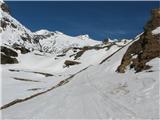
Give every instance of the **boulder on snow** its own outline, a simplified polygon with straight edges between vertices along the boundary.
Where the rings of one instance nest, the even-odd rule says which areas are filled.
[[[118,72],[123,73],[125,72],[127,66],[131,67],[129,68],[134,68],[136,72],[139,72],[143,70],[149,69],[151,66],[146,65],[146,63],[153,59],[157,57],[160,57],[160,34],[153,35],[152,32],[155,29],[160,26],[160,9],[156,9],[152,10],[152,16],[150,21],[145,25],[144,29],[144,33],[140,36],[139,40],[135,41],[128,49],[123,57],[123,58],[120,65],[117,69]]]
[[[66,60],[64,63],[66,67],[67,65],[67,67],[75,65],[80,64],[80,62],[70,60]]]

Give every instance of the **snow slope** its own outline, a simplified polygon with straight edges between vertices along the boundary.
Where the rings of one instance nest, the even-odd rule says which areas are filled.
[[[3,94],[2,105],[3,105],[12,101],[19,98],[23,98],[37,92],[46,90],[47,89],[51,86],[61,81],[58,81],[64,79],[88,66],[99,64],[104,58],[110,55],[120,48],[115,45],[108,50],[106,48],[99,50],[89,50],[84,53],[77,61],[81,63],[81,64],[73,66],[67,67],[63,67],[65,66],[64,64],[65,60],[74,60],[74,56],[70,57],[73,53],[72,49],[68,51],[65,56],[61,57],[57,57],[56,55],[48,54],[43,54],[39,52],[33,52],[25,54],[19,54],[19,57],[17,58],[19,62],[18,64],[8,65],[2,65],[2,70],[3,68],[2,75],[3,80],[2,83],[2,88],[4,92]],[[45,77],[45,75],[39,74],[37,74],[37,72],[50,74],[54,76]],[[20,80],[16,80],[15,78],[19,78],[24,79],[31,80],[33,81],[28,82]],[[34,89],[36,88],[40,88],[40,89],[33,91],[27,91],[30,89]],[[20,93],[17,91],[21,91]],[[36,81],[38,82],[33,82]]]
[[[14,44],[15,43],[26,46],[31,47],[30,45],[32,44],[28,42],[26,42],[20,37],[24,37],[24,38],[28,36],[32,37],[32,35],[31,31],[24,27],[24,26],[11,16],[10,15],[9,13],[5,12],[0,8],[0,12],[2,17],[0,19],[2,21],[1,25],[3,22],[3,24],[7,24],[6,27],[1,26],[1,28],[2,32],[0,33],[2,37],[1,36],[2,41],[1,41],[3,46],[3,44],[5,44],[10,46]]]
[[[90,118],[98,119],[102,118],[104,119],[109,118],[130,119],[128,118],[153,119],[158,119],[159,117],[158,110],[159,96],[159,81],[158,77],[159,71],[159,58],[154,59],[148,63],[153,66],[151,71],[145,71],[135,74],[133,70],[131,70],[124,74],[119,74],[115,72],[115,71],[120,63],[122,57],[131,43],[125,47],[111,57],[102,64],[101,65],[97,64],[98,65],[91,66],[87,69],[80,72],[73,77],[69,78],[65,84],[48,92],[21,103],[19,103],[2,110],[2,118],[13,119],[13,118],[18,119],[54,119],[58,118],[79,119],[92,119]],[[49,77],[48,80],[53,78],[54,77]]]
[[[159,119],[159,71],[160,65],[159,67],[160,58],[156,58],[146,64],[152,65],[151,69],[136,73],[133,69],[128,71],[124,74],[120,74],[115,71],[120,64],[123,56],[128,48],[134,41],[124,39],[120,41],[118,40],[113,40],[109,39],[109,41],[105,43],[91,39],[88,35],[82,35],[73,37],[57,31],[54,32],[46,30],[41,30],[36,32],[32,32],[25,27],[8,13],[0,9],[1,17],[0,15],[1,25],[0,29],[1,45],[4,46],[9,46],[13,49],[14,44],[22,46],[30,50],[30,52],[22,55],[17,49],[18,55],[18,64],[5,65],[1,65],[2,69],[2,80],[1,78],[2,92],[1,107],[2,119],[58,119],[56,118],[65,119],[110,119],[108,118],[127,119],[131,118],[138,119]],[[79,62],[80,64],[66,67],[65,62],[67,60]],[[159,27],[151,32],[154,34],[159,34]],[[140,35],[135,38],[138,40]]]
[[[2,65],[2,89],[3,89],[1,106],[6,104],[17,99],[21,99],[39,92],[44,91],[51,87],[52,85],[56,85],[60,80],[65,79],[88,66],[99,64],[104,58],[110,55],[131,41],[127,39],[127,42],[122,41],[116,42],[112,41],[104,45],[101,41],[97,41],[92,39],[87,35],[82,35],[73,37],[69,36],[57,31],[54,32],[46,30],[40,30],[36,32],[32,32],[25,27],[19,22],[11,16],[8,12],[4,11],[0,7],[0,12],[2,16],[0,19],[2,24],[1,25],[1,30],[0,35],[2,39],[1,44],[3,46],[8,46],[13,49],[15,45],[19,45],[26,48],[32,51],[26,54],[22,54],[17,50],[18,55],[17,60],[18,58],[18,64],[8,65]],[[81,64],[69,67],[69,68],[65,67],[64,62],[67,60],[75,60],[75,55],[87,46],[88,47],[98,47],[101,49],[90,49],[84,52],[76,61],[80,62]],[[47,74],[51,75],[46,77],[46,73]]]

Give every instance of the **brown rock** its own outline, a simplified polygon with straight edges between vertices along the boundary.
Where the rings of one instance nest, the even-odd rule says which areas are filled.
[[[13,64],[18,63],[18,60],[17,59],[6,55],[2,53],[1,54],[1,64]]]
[[[147,23],[144,28],[144,32],[140,37],[140,39],[133,43],[128,49],[122,59],[121,64],[117,69],[118,72],[123,73],[125,72],[127,66],[130,66],[130,68],[134,68],[136,72],[141,72],[139,71],[145,70],[150,68],[152,67],[145,64],[156,57],[160,57],[160,34],[154,35],[152,34],[152,30],[153,30],[160,26],[160,9],[155,9],[153,10],[152,11],[152,15],[151,19]],[[134,55],[138,56],[135,59],[135,57],[133,58]]]

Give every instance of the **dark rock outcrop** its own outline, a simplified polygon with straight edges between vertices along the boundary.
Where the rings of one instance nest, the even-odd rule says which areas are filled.
[[[15,51],[9,48],[4,46],[0,46],[0,48],[1,52],[8,56],[15,57],[19,56],[18,55]]]
[[[1,49],[1,64],[11,64],[18,63],[18,61],[15,57],[19,56],[18,55],[15,51],[7,47],[3,46],[0,47]]]
[[[4,31],[5,29],[9,24],[10,26],[10,20],[7,18],[4,17],[0,20],[0,24],[3,29]]]
[[[31,51],[29,50],[23,46],[21,46],[17,44],[13,44],[13,46],[12,47],[16,50],[20,50],[22,54],[26,54],[27,53]]]
[[[18,60],[17,59],[6,55],[1,53],[1,64],[13,64],[18,63]]]
[[[0,6],[3,11],[9,13],[10,15],[10,11],[8,5],[4,3],[2,3],[1,6]]]
[[[0,20],[1,28],[2,26],[3,30],[8,26],[6,25],[10,25],[8,23],[3,20]]]
[[[80,64],[80,62],[70,60],[66,60],[64,63],[66,67],[67,65],[67,67],[75,65]]]
[[[33,38],[36,44],[37,43],[39,42],[39,40],[46,39],[50,37],[55,35],[55,33],[51,32],[53,33],[51,33],[44,35],[37,35],[35,34]]]
[[[152,14],[151,19],[148,21],[144,28],[144,33],[140,36],[139,40],[136,41],[130,46],[129,47],[122,59],[121,64],[117,69],[118,72],[123,73],[125,72],[127,66],[131,67],[129,68],[134,68],[136,72],[139,72],[143,70],[150,69],[148,68],[152,67],[145,64],[154,58],[159,57],[160,57],[160,34],[155,34],[157,35],[152,34],[152,30],[153,30],[160,26],[160,9],[155,9],[151,12]]]

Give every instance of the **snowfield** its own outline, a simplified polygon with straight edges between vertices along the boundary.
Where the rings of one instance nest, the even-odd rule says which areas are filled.
[[[156,120],[160,119],[159,112],[159,92],[160,58],[155,58],[146,64],[152,66],[151,69],[136,73],[133,69],[127,68],[126,73],[122,74],[116,72],[117,68],[121,63],[122,59],[128,48],[131,44],[138,40],[143,33],[139,35],[133,40],[121,39],[123,40],[109,40],[104,42],[91,39],[88,35],[70,36],[58,31],[53,32],[44,29],[36,32],[32,32],[26,28],[19,22],[10,15],[5,5],[3,7],[7,10],[2,10],[1,5],[4,4],[3,0],[0,0],[0,23],[1,21],[0,32],[1,44],[4,50],[1,49],[1,57],[3,54],[3,59],[4,63],[1,64],[0,74],[1,76],[0,83],[1,81],[1,102],[0,104],[1,110],[0,114],[2,119],[123,119],[127,120],[132,119],[149,119]],[[152,31],[153,35],[159,35],[160,27],[159,27]],[[12,64],[8,64],[8,59],[10,60],[17,59]],[[135,54],[133,58],[137,57]]]
[[[59,81],[64,79],[89,66],[99,64],[99,62],[103,60],[105,57],[110,55],[120,48],[116,46],[114,46],[109,50],[104,49],[100,50],[91,50],[87,51],[80,57],[78,61],[82,63],[81,64],[70,67],[64,67],[64,64],[65,60],[72,60],[73,58],[68,57],[73,54],[70,50],[66,55],[66,56],[55,59],[56,57],[55,55],[47,54],[43,54],[39,52],[35,52],[26,54],[19,54],[18,60],[19,62],[18,64],[10,65],[2,65],[2,79],[5,81],[2,81],[2,86],[3,90],[5,93],[3,96],[2,101],[3,105],[12,101],[16,99],[24,98],[35,93],[46,90],[50,87],[57,84]],[[49,76],[45,77],[47,76],[44,74],[49,74]],[[31,90],[33,89],[38,89],[36,90]],[[38,55],[35,53],[39,53]]]
[[[120,74],[115,71],[120,63],[122,58],[128,47],[131,43],[125,47],[108,59],[102,64],[96,64],[92,65],[85,69],[81,71],[77,70],[76,66],[69,68],[65,71],[70,71],[69,73],[65,72],[60,73],[62,76],[57,77],[59,73],[50,72],[56,76],[45,77],[42,75],[36,75],[32,73],[22,71],[18,73],[10,72],[5,72],[4,75],[13,75],[19,77],[38,80],[42,81],[38,83],[20,81],[16,81],[11,78],[9,78],[2,82],[2,86],[4,86],[4,93],[3,91],[4,101],[1,103],[6,103],[13,99],[26,97],[31,94],[44,90],[46,85],[49,89],[50,88],[63,80],[67,81],[56,88],[49,91],[45,93],[28,100],[21,102],[2,110],[2,118],[9,119],[55,119],[59,118],[64,119],[66,118],[71,119],[88,119],[95,118],[93,119],[120,118],[127,119],[131,118],[150,119],[159,119],[159,105],[159,67],[160,69],[159,63],[160,59],[158,58],[154,59],[147,64],[153,66],[151,70],[138,73],[135,74],[135,70],[130,70],[124,74]],[[27,91],[27,89],[36,88],[44,88],[37,91]],[[77,72],[74,70],[80,71],[79,73],[68,79],[64,79]],[[15,65],[9,67],[5,65],[4,67],[13,69]],[[13,91],[13,95],[14,96],[9,92]],[[28,59],[34,57],[29,57],[28,53]],[[79,69],[83,69],[83,68],[79,66]],[[37,70],[33,66],[33,70]],[[19,65],[16,65],[17,70]],[[44,70],[40,69],[41,73]],[[13,88],[17,86],[18,85],[17,89]],[[11,95],[13,97],[8,97]]]

